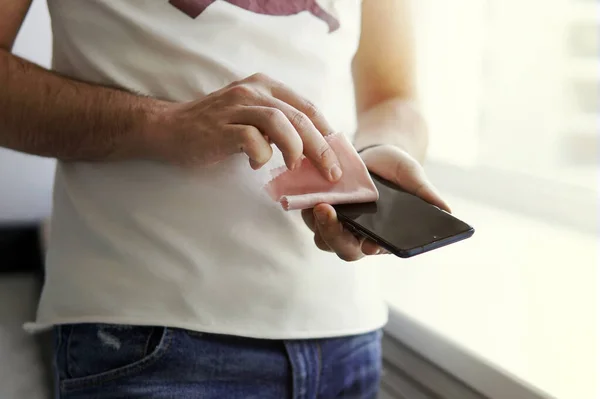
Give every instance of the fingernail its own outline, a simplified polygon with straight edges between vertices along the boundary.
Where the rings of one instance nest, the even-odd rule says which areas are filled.
[[[318,222],[322,225],[324,225],[327,221],[328,218],[326,213],[322,211],[315,211],[315,216]]]
[[[330,172],[331,179],[334,181],[338,181],[342,176],[342,172],[341,168],[337,165],[335,165],[331,167],[329,172]]]

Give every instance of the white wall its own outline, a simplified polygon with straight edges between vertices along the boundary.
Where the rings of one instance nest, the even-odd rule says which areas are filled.
[[[51,193],[55,162],[51,160],[21,154],[0,148],[0,222],[13,221],[24,221],[42,218],[49,214],[51,206]],[[34,0],[32,7],[25,21],[23,28],[18,36],[14,51],[18,55],[44,66],[49,66],[51,57],[51,34],[49,18],[45,0]]]

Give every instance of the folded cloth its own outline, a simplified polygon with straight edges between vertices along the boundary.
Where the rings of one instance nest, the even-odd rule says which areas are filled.
[[[301,165],[292,171],[283,166],[272,171],[273,179],[264,187],[272,199],[279,202],[286,211],[291,210],[311,208],[320,203],[326,203],[331,205],[349,203],[361,203],[377,201],[379,194],[364,163],[359,155],[344,134],[337,133],[324,137],[327,141],[338,158],[342,172],[342,177],[338,182],[333,183],[324,178],[313,164],[306,157],[302,160]]]

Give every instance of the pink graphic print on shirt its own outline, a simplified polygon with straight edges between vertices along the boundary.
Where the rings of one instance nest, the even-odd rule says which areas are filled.
[[[224,0],[231,4],[255,13],[276,16],[290,16],[305,11],[309,12],[316,17],[326,22],[329,28],[329,32],[333,32],[340,28],[340,22],[332,15],[319,6],[316,0]],[[192,18],[198,17],[203,11],[217,0],[170,0],[169,3]]]

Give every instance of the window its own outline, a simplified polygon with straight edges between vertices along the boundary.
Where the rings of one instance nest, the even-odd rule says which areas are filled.
[[[600,65],[598,54],[599,4],[593,0],[464,0],[451,2],[420,0],[414,2],[416,20],[422,103],[431,126],[430,172],[442,189],[453,190],[507,207],[548,218],[590,231],[596,229],[596,218],[588,213],[595,211],[597,195],[598,130],[600,126],[598,92]]]
[[[597,397],[597,313],[598,273],[597,225],[598,221],[597,166],[600,114],[598,97],[600,66],[598,53],[600,5],[596,0],[414,0],[417,30],[422,104],[429,121],[432,138],[427,172],[454,207],[458,216],[473,224],[477,233],[465,242],[404,261],[383,258],[371,260],[383,267],[382,288],[392,310],[386,332],[488,397],[527,397],[586,398]],[[400,363],[403,358],[388,351],[385,355]]]

